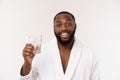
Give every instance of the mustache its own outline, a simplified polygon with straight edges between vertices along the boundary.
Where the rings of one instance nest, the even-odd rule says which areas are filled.
[[[63,30],[65,31],[61,31],[60,34],[65,33],[71,34],[71,32],[67,30]]]

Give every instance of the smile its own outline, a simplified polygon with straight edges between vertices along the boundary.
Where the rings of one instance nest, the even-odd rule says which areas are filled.
[[[63,32],[62,34],[61,32],[61,37],[65,39],[69,37],[69,34],[67,32]]]

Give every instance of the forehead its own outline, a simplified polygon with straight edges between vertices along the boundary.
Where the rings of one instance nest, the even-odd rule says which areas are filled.
[[[73,19],[71,15],[66,13],[62,13],[62,14],[57,15],[55,19],[55,21],[68,20],[74,21],[73,20]]]

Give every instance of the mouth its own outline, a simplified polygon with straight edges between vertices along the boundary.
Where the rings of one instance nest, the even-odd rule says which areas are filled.
[[[68,40],[70,35],[68,32],[62,32],[60,35],[61,39],[64,40]]]

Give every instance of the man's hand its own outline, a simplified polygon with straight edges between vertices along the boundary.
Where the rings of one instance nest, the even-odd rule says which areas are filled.
[[[23,50],[23,53],[24,63],[21,71],[21,75],[24,76],[28,74],[29,74],[29,73],[31,69],[31,67],[32,61],[35,55],[35,49],[33,45],[31,44],[26,44]]]

